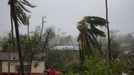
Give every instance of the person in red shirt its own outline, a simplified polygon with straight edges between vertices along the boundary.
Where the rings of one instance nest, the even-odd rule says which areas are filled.
[[[49,75],[56,75],[55,70],[53,67],[49,69]]]
[[[55,71],[55,75],[59,75],[59,72],[56,68]]]
[[[52,67],[49,69],[49,75],[59,75],[59,71],[56,69]]]

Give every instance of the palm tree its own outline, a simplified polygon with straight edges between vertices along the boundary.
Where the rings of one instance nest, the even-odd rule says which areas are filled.
[[[10,13],[11,20],[15,23],[14,24],[16,35],[17,47],[19,56],[20,64],[20,71],[21,75],[24,75],[23,61],[22,57],[22,53],[20,43],[19,32],[19,28],[18,28],[20,23],[21,24],[27,25],[27,24],[29,21],[25,12],[31,12],[25,8],[25,5],[31,7],[36,7],[32,5],[27,1],[25,0],[9,0],[8,4],[10,5],[10,11],[11,15]]]
[[[12,41],[12,51],[15,51],[15,47],[14,38],[14,31],[13,20],[14,19],[10,18],[11,22],[11,29]],[[10,16],[11,18],[11,14],[12,14],[10,11]]]
[[[80,60],[81,68],[82,68],[85,58],[85,56],[89,55],[93,55],[94,54],[92,50],[92,48],[96,48],[97,49],[101,52],[100,47],[101,49],[101,46],[97,40],[97,37],[100,36],[105,36],[105,33],[99,29],[95,27],[99,26],[103,26],[102,27],[107,25],[104,25],[108,22],[104,19],[96,16],[87,16],[85,17],[79,22],[78,21],[78,25],[77,27],[80,32],[79,37],[78,35],[79,46],[80,56]]]
[[[108,41],[108,59],[111,60],[112,59],[111,54],[111,44],[110,35],[109,24],[108,20],[109,22],[108,17],[108,4],[107,0],[105,0],[106,13],[106,18],[107,24],[106,22],[107,29]]]

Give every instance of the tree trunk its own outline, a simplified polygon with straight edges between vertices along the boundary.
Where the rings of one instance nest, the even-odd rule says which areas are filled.
[[[12,49],[13,53],[15,50],[14,37],[14,29],[13,22],[13,18],[12,17],[13,13],[11,9],[12,9],[11,4],[10,6],[10,16],[11,26],[11,30],[12,42]]]
[[[42,34],[44,26],[44,17],[42,17],[42,25],[40,33],[40,41],[43,39],[41,38],[42,36]]]
[[[85,58],[83,48],[83,41],[81,40],[79,40],[79,50],[80,60],[79,65],[80,63],[80,75],[84,74],[83,73],[83,66]]]
[[[17,20],[16,12],[15,8],[15,4],[14,1],[16,0],[11,0],[11,4],[10,4],[12,8],[11,11],[12,11],[12,15],[15,27],[16,36],[17,46],[19,56],[20,64],[20,69],[21,75],[24,75],[24,71],[23,62],[21,49],[20,42],[19,34],[19,30],[18,25],[19,27]]]
[[[27,25],[27,28],[28,40],[30,37],[29,25]]]
[[[15,47],[14,40],[14,33],[13,24],[13,20],[11,16],[11,29],[12,41],[12,51],[15,51]],[[12,15],[12,11],[11,14],[9,15]]]
[[[27,68],[26,75],[31,75],[32,67],[33,55],[35,55],[31,53],[28,57],[27,66]]]
[[[109,26],[108,13],[108,4],[107,0],[105,0],[106,13],[106,19],[107,23],[106,24],[107,28],[108,40],[108,59],[111,60],[112,59],[111,54],[111,47],[110,34]]]

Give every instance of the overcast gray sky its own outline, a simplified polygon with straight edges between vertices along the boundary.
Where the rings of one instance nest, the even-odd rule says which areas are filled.
[[[32,4],[36,5],[38,7],[31,9],[30,9],[32,13],[31,12],[30,27],[32,32],[35,28],[35,27],[40,25],[41,23],[41,18],[42,16],[46,16],[47,18],[47,22],[45,25],[53,25],[58,29],[60,27],[63,33],[64,31],[68,34],[74,35],[78,35],[78,31],[76,27],[77,26],[77,22],[83,18],[85,16],[98,16],[106,18],[105,17],[105,8],[104,1],[106,0],[30,0]],[[110,29],[112,29],[116,30],[116,29],[120,30],[121,33],[130,33],[134,32],[133,28],[134,28],[133,23],[134,25],[134,0],[108,0],[109,9],[109,13]],[[9,11],[8,0],[0,0],[0,36],[2,36],[6,34],[10,29],[10,24]],[[22,33],[26,32],[26,27],[22,26],[20,26],[20,33]]]

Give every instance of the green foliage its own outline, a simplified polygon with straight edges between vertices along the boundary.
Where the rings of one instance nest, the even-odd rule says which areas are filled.
[[[112,65],[110,69],[112,70],[115,75],[117,75],[122,74],[120,73],[127,70],[127,68],[123,60],[117,59],[115,60],[112,62],[111,61],[111,65]]]
[[[104,61],[103,62],[99,56],[90,56],[88,57],[87,57],[84,65],[85,67],[85,74],[87,75],[91,74],[89,75],[107,75],[108,66],[105,66],[106,64]]]
[[[64,56],[64,52],[63,51],[60,51],[60,52],[56,50],[56,51],[48,51],[46,55],[46,65],[53,66],[57,68],[62,68],[63,67],[63,64],[66,60],[64,60],[65,56]],[[64,61],[63,60],[64,60]]]
[[[118,57],[119,53],[120,45],[118,41],[116,40],[112,40],[111,43],[111,50],[112,50],[111,54],[113,59],[116,59]]]
[[[27,54],[33,54],[37,53],[39,44],[39,42],[38,38],[37,38],[33,36],[29,37],[25,35],[23,36],[22,36],[21,40],[21,44],[23,51]]]
[[[96,56],[90,56],[86,57],[86,59],[84,65],[84,70],[83,75],[121,75],[122,72],[127,72],[128,69],[124,59],[122,58],[121,57],[112,61],[108,61],[99,55],[94,55]],[[72,70],[68,70],[68,72],[64,75],[79,75],[77,74],[81,72],[77,71],[74,71],[74,69],[70,69]],[[72,64],[71,63],[70,68],[74,66],[76,66]]]
[[[79,75],[78,73],[74,73],[74,72],[68,72],[69,73],[63,74],[63,75]],[[62,75],[62,74],[61,74]]]
[[[11,33],[9,31],[8,35],[7,35],[3,38],[0,39],[0,47],[2,52],[8,52],[10,50],[12,53],[12,47],[11,49],[12,45],[12,40]]]
[[[88,57],[87,57],[84,65],[85,67],[85,71],[83,72],[87,75],[121,75],[121,73],[127,70],[127,68],[124,60],[120,58],[118,58],[112,61],[108,61],[99,56],[90,56]]]
[[[74,73],[76,73],[80,71],[80,68],[79,63],[76,59],[76,61],[72,61],[66,64],[64,68],[65,75],[67,73],[69,72],[67,71]]]
[[[77,55],[75,54],[70,53],[73,51],[69,50],[48,50],[48,52],[46,56],[46,65],[51,66],[53,66],[61,70],[62,71],[66,72],[67,70],[72,69],[69,67],[69,63],[70,65],[72,61],[77,60],[77,58],[76,57],[72,57],[73,54],[73,56]]]
[[[89,23],[93,25],[98,26],[99,25],[100,26],[104,26],[106,22],[107,24],[107,21],[103,18],[96,16],[85,16],[84,18],[86,19],[87,23]]]
[[[64,66],[64,70],[61,70],[61,71],[60,75],[79,75],[80,69],[80,67],[78,61],[72,61],[68,63]]]

